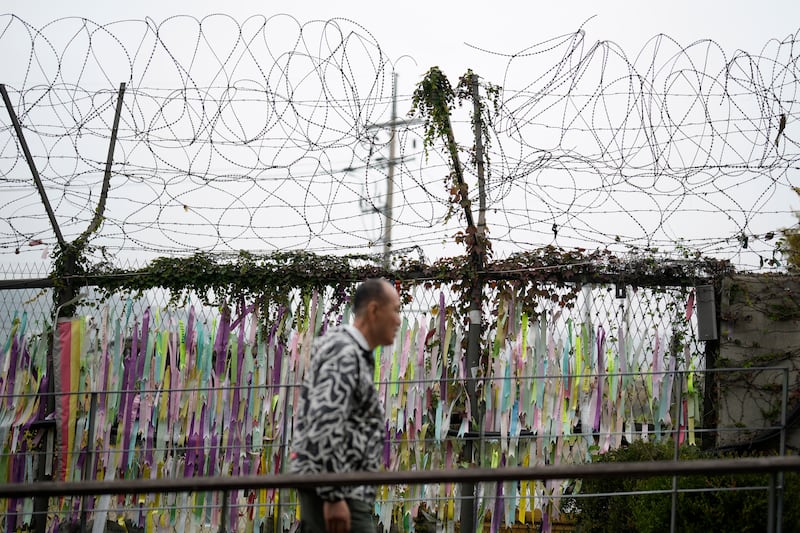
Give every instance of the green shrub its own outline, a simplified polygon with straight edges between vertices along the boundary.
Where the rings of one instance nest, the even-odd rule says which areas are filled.
[[[584,480],[580,491],[582,495],[599,494],[595,497],[579,497],[574,499],[577,532],[650,533],[668,531],[670,526],[672,498],[672,477],[651,478],[609,478]],[[703,476],[686,476],[678,478],[678,489],[714,489],[706,492],[684,492],[677,495],[676,530],[683,533],[717,531],[764,532],[768,517],[768,492],[766,488],[745,491],[745,487],[767,487],[770,481],[769,474],[724,474]],[[626,462],[656,460],[671,460],[674,456],[674,445],[670,440],[659,444],[639,441],[627,447],[610,452],[598,458],[598,462]],[[800,531],[800,509],[796,504],[800,499],[800,473],[790,472],[785,474],[783,504],[783,531]],[[716,454],[685,446],[680,449],[680,460],[730,458],[735,456]],[[612,493],[667,490],[666,494],[608,495]]]

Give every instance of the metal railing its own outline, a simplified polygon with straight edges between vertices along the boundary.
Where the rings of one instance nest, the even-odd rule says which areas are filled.
[[[743,474],[752,473],[769,474],[767,532],[771,533],[777,531],[776,496],[779,487],[777,474],[800,471],[800,457],[796,456],[682,461],[666,461],[564,465],[549,465],[532,467],[443,469],[422,471],[382,472],[355,472],[336,474],[286,474],[231,477],[218,476],[171,479],[150,479],[68,482],[41,482],[33,484],[0,483],[0,499],[16,498],[86,496],[161,493],[222,492],[222,517],[228,516],[229,492],[238,490],[253,491],[267,489],[310,489],[321,486],[385,485],[443,483],[476,483],[533,480],[674,476],[689,476],[717,474]],[[222,524],[219,531],[229,531],[227,524]]]

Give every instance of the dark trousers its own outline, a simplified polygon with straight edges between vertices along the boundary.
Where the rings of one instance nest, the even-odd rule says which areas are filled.
[[[325,528],[323,510],[323,501],[315,491],[298,490],[298,494],[300,506],[301,526],[300,533],[325,533]],[[377,533],[374,518],[374,505],[358,500],[346,499],[351,515],[351,533]]]

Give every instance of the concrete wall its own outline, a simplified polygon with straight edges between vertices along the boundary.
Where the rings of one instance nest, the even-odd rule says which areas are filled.
[[[744,368],[748,370],[718,374],[717,388],[718,446],[751,444],[755,447],[777,449],[778,437],[764,438],[776,431],[770,429],[780,424],[781,408],[784,397],[784,371],[764,367],[777,367],[788,370],[787,413],[800,415],[800,277],[781,275],[760,275],[756,276],[736,276],[723,280],[720,307],[720,348],[716,368]],[[800,416],[794,416],[793,427],[789,432],[787,444],[800,449]]]

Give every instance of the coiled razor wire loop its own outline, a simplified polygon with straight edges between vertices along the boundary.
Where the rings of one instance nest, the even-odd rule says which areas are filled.
[[[387,121],[391,111],[394,62],[367,29],[345,18],[302,23],[287,15],[236,20],[223,15],[98,23],[82,18],[60,19],[38,28],[13,15],[0,16],[1,73],[66,240],[72,240],[87,228],[97,206],[119,82],[127,83],[104,223],[92,243],[99,258],[222,252],[300,249],[318,252],[380,253],[389,166],[394,168],[393,250],[418,250],[430,257],[441,255],[463,223],[448,214],[447,156],[440,146],[423,155],[422,128],[418,121],[398,120],[396,160],[389,162]],[[489,118],[487,221],[495,253],[501,256],[543,245],[634,251],[644,249],[729,258],[740,268],[771,266],[780,229],[795,223],[798,158],[798,33],[770,41],[757,51],[727,51],[711,40],[684,45],[658,34],[633,54],[608,41],[589,42],[583,30],[536,44],[511,55],[470,47],[476,74],[490,61],[507,64],[503,80],[481,80],[504,87]],[[6,110],[0,114],[0,249],[2,255],[41,253],[55,241]],[[470,105],[452,111],[458,140],[468,162],[472,153]],[[406,80],[396,96],[399,115],[411,108],[412,80]],[[781,115],[786,117],[786,129],[779,131]],[[469,190],[477,206],[477,186]]]

